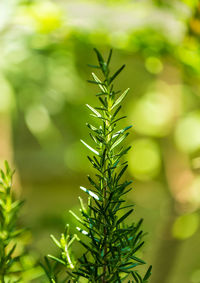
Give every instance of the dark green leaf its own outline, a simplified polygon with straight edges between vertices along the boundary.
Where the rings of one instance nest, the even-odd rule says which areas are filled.
[[[97,57],[100,65],[101,67],[104,62],[104,60],[101,54],[98,50],[99,49],[94,48],[94,50],[97,56]]]
[[[117,225],[118,225],[128,217],[133,211],[133,209],[130,210],[119,219],[118,220],[116,224]]]
[[[125,166],[124,166],[118,175],[116,181],[117,184],[118,182],[122,176],[125,172],[128,167],[128,165],[127,165]]]
[[[119,68],[110,79],[109,82],[110,83],[120,74],[123,69],[124,69],[125,65],[121,65],[123,66]]]
[[[144,281],[148,280],[151,275],[152,267],[153,266],[150,266],[147,271],[143,279]]]
[[[112,49],[110,49],[109,55],[107,61],[107,65],[108,67],[112,56]]]

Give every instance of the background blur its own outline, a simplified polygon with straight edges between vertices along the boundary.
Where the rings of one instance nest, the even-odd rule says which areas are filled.
[[[97,88],[87,83],[91,71],[86,64],[97,62],[92,47],[97,47],[106,57],[111,47],[114,51],[112,63],[114,69],[125,63],[127,67],[120,76],[117,83],[120,89],[131,88],[130,93],[124,104],[123,112],[128,116],[126,123],[134,126],[129,139],[133,147],[129,155],[129,177],[133,179],[135,189],[129,195],[129,201],[136,203],[135,219],[144,218],[144,230],[148,232],[143,256],[149,264],[153,264],[153,274],[151,283],[200,283],[200,96],[200,6],[198,0],[107,0],[91,1],[77,0],[37,1],[1,0],[0,5],[0,152],[1,165],[6,158],[16,168],[15,181],[18,194],[26,200],[22,215],[21,224],[29,227],[33,234],[27,233],[22,240],[33,250],[31,257],[33,262],[50,252],[57,253],[49,236],[52,232],[56,235],[63,231],[66,222],[73,222],[67,210],[79,208],[78,195],[82,195],[79,189],[79,185],[87,185],[86,175],[91,169],[86,157],[87,149],[78,141],[82,138],[87,140],[88,134],[85,124],[88,119],[89,112],[84,105],[88,103],[95,106]],[[37,268],[26,274],[29,282],[42,282],[41,270]]]

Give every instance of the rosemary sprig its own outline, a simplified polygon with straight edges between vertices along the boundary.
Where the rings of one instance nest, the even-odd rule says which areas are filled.
[[[120,91],[114,90],[114,82],[125,66],[121,67],[112,75],[109,68],[112,55],[112,49],[106,61],[98,50],[94,49],[97,56],[98,64],[89,66],[101,71],[102,80],[95,73],[91,73],[93,78],[89,82],[98,86],[101,92],[96,95],[101,105],[94,107],[87,104],[92,116],[94,117],[95,125],[87,124],[90,131],[90,135],[93,145],[89,145],[84,141],[81,142],[87,147],[91,154],[88,158],[96,173],[94,177],[88,176],[90,187],[81,189],[89,195],[87,208],[85,207],[82,199],[80,197],[81,212],[81,216],[72,213],[80,224],[77,228],[80,236],[70,236],[68,229],[61,236],[60,241],[52,237],[55,243],[61,251],[60,257],[48,256],[59,264],[64,265],[69,276],[61,282],[82,282],[82,278],[88,282],[101,283],[122,282],[143,283],[147,282],[151,274],[151,266],[142,277],[137,270],[137,267],[146,263],[142,259],[138,258],[137,252],[144,244],[143,238],[144,234],[141,230],[142,219],[138,223],[126,224],[126,220],[133,214],[133,205],[126,205],[124,197],[131,189],[130,187],[131,181],[122,180],[128,165],[124,160],[124,156],[129,151],[130,147],[125,147],[123,143],[129,134],[130,126],[119,130],[117,129],[118,123],[125,116],[120,116],[121,104],[128,93],[129,89],[125,90],[121,95]],[[71,256],[71,245],[76,239],[84,247],[85,251],[81,257],[74,261]],[[60,282],[54,275],[50,274],[47,268],[45,270],[49,278],[50,282]]]

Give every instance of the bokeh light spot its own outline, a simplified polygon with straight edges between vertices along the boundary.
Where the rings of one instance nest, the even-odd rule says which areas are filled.
[[[42,33],[49,33],[57,29],[61,26],[62,22],[62,12],[58,5],[52,2],[48,1],[44,1],[33,4],[30,10],[30,15],[33,19],[35,23],[37,30]]]
[[[177,145],[179,149],[187,153],[193,153],[199,149],[200,149],[200,111],[191,113],[184,117],[178,122],[175,133],[175,140]]]
[[[148,71],[153,74],[159,74],[163,69],[163,65],[160,59],[155,57],[148,57],[145,62],[145,66]]]
[[[28,108],[25,114],[25,120],[30,131],[37,134],[38,133],[40,133],[46,131],[50,125],[50,119],[47,110],[41,105],[36,105]]]
[[[173,237],[178,239],[182,239],[183,240],[189,238],[197,231],[199,224],[199,218],[198,214],[194,213],[190,214],[183,215],[181,216],[176,219],[173,225],[172,232]]]
[[[135,124],[135,128],[138,133],[143,134],[159,137],[167,135],[172,125],[173,111],[173,103],[170,97],[163,93],[153,92],[148,93],[136,103],[133,112],[133,120]]]
[[[129,156],[129,166],[131,171],[135,178],[136,178],[140,180],[148,180],[153,178],[158,175],[159,171],[160,171],[161,163],[160,151],[158,146],[153,140],[149,139],[138,139],[138,140],[134,142],[134,147],[130,153]]]

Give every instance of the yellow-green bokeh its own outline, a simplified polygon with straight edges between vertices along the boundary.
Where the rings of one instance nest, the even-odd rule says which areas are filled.
[[[181,216],[176,219],[173,226],[172,233],[173,237],[183,240],[191,237],[197,230],[199,226],[199,215],[196,213],[191,213],[193,214],[189,214],[183,215]]]
[[[145,138],[146,139],[139,139],[134,141],[133,147],[129,155],[129,163],[130,171],[136,179],[141,180],[148,180],[152,179],[158,175],[160,171],[161,167],[161,157],[159,147],[155,141],[151,139]]]

